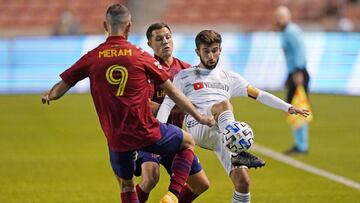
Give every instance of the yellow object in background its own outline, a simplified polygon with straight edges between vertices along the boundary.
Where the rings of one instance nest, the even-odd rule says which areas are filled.
[[[290,125],[292,128],[296,129],[300,127],[305,123],[308,123],[312,121],[313,119],[313,114],[310,108],[310,104],[308,98],[302,85],[298,85],[296,90],[291,102],[292,105],[297,107],[297,108],[310,110],[309,111],[310,113],[310,115],[306,118],[300,115],[294,115],[288,114],[287,117],[287,121]]]

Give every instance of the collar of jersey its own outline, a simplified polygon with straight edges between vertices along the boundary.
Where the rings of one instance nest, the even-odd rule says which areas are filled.
[[[125,37],[121,36],[109,36],[106,41],[107,42],[112,42],[120,40],[126,40]]]
[[[162,66],[166,68],[166,70],[170,69],[172,67],[175,62],[175,57],[173,57],[173,61],[171,65],[169,66],[166,64],[162,58],[154,54],[154,58],[159,61]]]
[[[195,69],[199,70],[200,72],[208,74],[213,71],[216,70],[216,66],[214,69],[210,70],[206,68],[202,68],[197,65],[196,67],[195,65]]]

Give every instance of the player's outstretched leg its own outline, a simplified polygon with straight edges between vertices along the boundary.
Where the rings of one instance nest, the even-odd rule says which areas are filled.
[[[222,132],[226,132],[226,126],[235,122],[235,118],[234,117],[232,104],[227,100],[225,100],[221,102],[213,105],[211,110],[212,114],[217,122],[220,130]],[[254,168],[261,167],[265,165],[265,161],[264,161],[253,155],[248,152],[244,151],[232,157],[231,161],[234,166],[246,166],[249,168]]]
[[[246,166],[249,168],[256,168],[265,166],[266,162],[263,160],[250,153],[246,151],[244,151],[240,153],[235,155],[233,155],[232,154],[231,161],[233,165],[238,167],[241,166]]]

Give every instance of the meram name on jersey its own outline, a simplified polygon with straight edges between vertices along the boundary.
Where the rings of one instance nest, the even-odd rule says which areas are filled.
[[[229,91],[229,87],[228,85],[216,82],[198,82],[193,84],[194,90],[197,90],[205,88],[220,89],[228,92]]]
[[[111,57],[128,56],[132,56],[132,49],[104,49],[106,50],[102,50],[98,52],[98,58],[107,58]]]

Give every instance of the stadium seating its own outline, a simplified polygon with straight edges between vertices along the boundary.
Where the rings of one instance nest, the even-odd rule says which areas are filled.
[[[167,0],[166,6],[161,15],[161,20],[170,24],[187,26],[208,25],[215,25],[213,26],[226,25],[229,27],[238,28],[232,30],[239,31],[266,31],[274,29],[274,10],[279,5],[286,5],[291,9],[292,13],[293,19],[303,25],[309,24],[321,27],[320,30],[337,31],[341,30],[339,23],[340,18],[346,18],[354,25],[354,31],[360,31],[360,5],[353,0],[303,0],[299,1],[289,0],[181,0]],[[54,29],[59,23],[61,16],[64,11],[69,11],[80,26],[81,34],[99,34],[103,33],[103,29],[101,25],[104,18],[104,11],[111,3],[131,3],[127,0],[104,0],[98,1],[78,0],[16,0],[12,1],[4,0],[0,0],[0,36],[3,36],[10,31],[16,35],[49,35],[54,33]],[[148,0],[136,0],[141,2],[136,5],[146,5]]]
[[[346,1],[318,0],[304,0],[300,1],[282,0],[254,0],[250,1],[246,0],[228,0],[224,1],[214,0],[199,0],[195,1],[191,0],[172,0],[169,5],[163,16],[163,20],[172,24],[193,24],[197,25],[202,24],[207,24],[222,23],[240,27],[245,31],[270,30],[274,28],[274,14],[275,8],[279,5],[287,5],[292,11],[293,19],[296,21],[300,21],[306,23],[316,23],[321,24],[323,18],[339,18],[339,17],[345,8],[345,14],[355,25],[355,29],[360,30],[359,22],[360,10],[359,5],[348,3]],[[328,6],[335,6],[338,12],[331,15],[327,15]]]
[[[355,25],[359,25],[360,23],[360,5],[355,5],[349,4],[345,6],[344,11],[344,16],[352,20]]]
[[[62,12],[69,11],[81,27],[81,33],[86,34],[98,34],[103,32],[102,23],[104,19],[104,12],[111,3],[122,3],[127,0],[103,0],[99,1],[77,0],[56,0],[52,1],[44,0],[30,0],[32,1],[22,0],[9,1],[7,0],[0,0],[0,29],[12,30],[22,32],[26,32],[26,30],[38,30],[37,34],[52,34],[54,28],[59,23]]]

